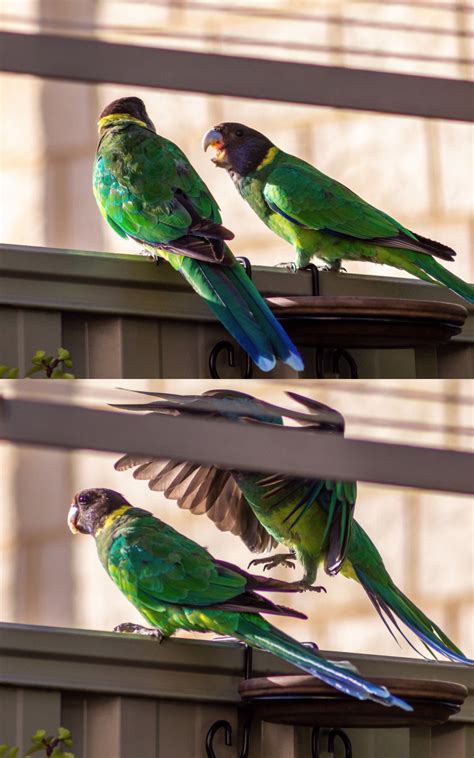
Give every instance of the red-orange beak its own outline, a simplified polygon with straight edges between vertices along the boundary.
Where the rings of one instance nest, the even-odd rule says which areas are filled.
[[[225,161],[225,147],[222,133],[216,129],[210,129],[204,136],[202,142],[203,150],[206,152],[209,147],[214,148],[216,152],[213,158],[210,159],[218,166],[223,164]]]

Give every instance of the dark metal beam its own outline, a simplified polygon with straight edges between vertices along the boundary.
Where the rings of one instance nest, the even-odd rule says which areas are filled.
[[[433,118],[467,121],[474,121],[474,85],[467,81],[320,65],[193,52],[105,42],[100,40],[55,35],[0,32],[0,68],[5,71],[32,75],[97,83],[112,83],[278,101]]]
[[[467,494],[474,493],[473,456],[469,453],[344,438],[315,433],[309,434],[297,429],[242,425],[229,421],[148,414],[144,416],[46,402],[0,398],[0,438],[11,442],[71,449],[75,448],[145,455],[216,464],[226,468],[346,480],[358,480],[377,483]]]

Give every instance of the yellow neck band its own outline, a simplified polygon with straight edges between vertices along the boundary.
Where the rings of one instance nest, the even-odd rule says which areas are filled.
[[[145,122],[137,118],[125,113],[114,113],[105,116],[99,119],[98,123],[99,131],[108,126],[113,124],[116,121],[131,121],[140,125],[140,126],[147,127]]]

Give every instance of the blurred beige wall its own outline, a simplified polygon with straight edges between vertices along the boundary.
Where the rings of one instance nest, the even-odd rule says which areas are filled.
[[[25,76],[3,75],[1,88],[2,108],[9,116],[2,121],[0,134],[2,201],[0,237],[5,242],[73,248],[133,252],[137,247],[113,234],[99,215],[91,191],[91,169],[97,141],[96,123],[100,110],[113,98],[133,93],[143,98],[159,131],[180,145],[208,184],[222,208],[224,224],[235,232],[233,251],[263,265],[292,260],[292,249],[266,229],[239,197],[225,171],[215,168],[200,148],[201,135],[211,126],[223,120],[243,121],[268,134],[277,145],[311,162],[414,230],[452,246],[459,254],[450,268],[464,279],[474,280],[473,245],[473,154],[472,127],[466,124],[255,101],[107,85],[96,87],[68,82],[44,81]],[[149,44],[317,62],[464,78],[469,73],[460,61],[473,52],[468,38],[345,26],[324,22],[325,18],[363,19],[386,23],[440,28],[444,32],[469,32],[473,16],[461,12],[349,2],[279,2],[272,0],[259,4],[235,1],[233,5],[248,9],[254,6],[275,11],[275,19],[192,11],[183,6],[91,0],[78,4],[54,0],[4,1],[2,12],[69,23],[96,23],[105,27],[97,36]],[[308,53],[277,48],[238,46],[221,41],[228,35],[273,41],[287,41],[328,46],[333,52]],[[454,63],[437,63],[352,55],[343,51],[356,47],[453,59]],[[111,24],[157,30],[176,37],[137,37],[105,31]],[[318,24],[276,18],[278,11],[310,12],[324,20]],[[395,270],[366,264],[347,264],[348,271],[394,275]],[[181,33],[215,35],[205,42],[178,37]],[[48,28],[46,23],[38,21],[37,28]]]
[[[68,533],[66,515],[73,493],[82,488],[102,485],[122,492],[133,503],[149,509],[192,539],[209,548],[213,555],[245,567],[252,556],[236,537],[219,532],[205,517],[193,516],[147,488],[147,483],[134,480],[130,472],[118,473],[112,467],[118,455],[86,452],[65,452],[15,446],[0,443],[0,551],[3,559],[0,580],[1,620],[26,623],[108,629],[125,620],[139,620],[139,616],[109,580],[98,561],[92,539]],[[470,497],[364,484],[360,484],[355,516],[376,543],[395,582],[472,657],[474,653],[474,516]],[[283,393],[288,389],[319,399],[345,413],[348,436],[472,451],[472,384],[466,381],[342,381],[258,381],[226,382],[226,386],[247,391],[271,402],[293,404]],[[317,580],[327,587],[328,594],[295,596],[290,601],[309,615],[308,623],[288,619],[280,624],[300,639],[315,639],[322,648],[392,655],[413,655],[405,642],[399,649],[379,619],[362,590],[355,583],[342,577],[330,578],[321,572]],[[115,381],[33,382],[4,382],[3,392],[79,402],[102,408],[109,402],[124,402]],[[120,381],[121,386],[185,393],[203,392],[216,384],[210,381]],[[281,568],[276,575],[291,580],[302,575],[299,567],[295,572]],[[90,429],[91,439],[99,431]],[[137,395],[126,398],[136,403]]]

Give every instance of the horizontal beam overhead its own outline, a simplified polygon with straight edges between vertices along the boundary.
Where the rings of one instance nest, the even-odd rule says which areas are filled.
[[[105,42],[101,40],[55,35],[0,32],[1,70],[17,73],[95,83],[112,83],[276,101],[464,121],[474,121],[474,85],[469,81],[322,65],[243,57]]]
[[[0,398],[0,438],[11,442],[72,449],[76,448],[162,457],[215,464],[226,468],[346,480],[358,480],[376,483],[469,494],[474,492],[472,457],[470,453],[361,440],[354,440],[291,428],[252,426],[222,420],[165,416],[158,414],[139,415],[31,400]]]

